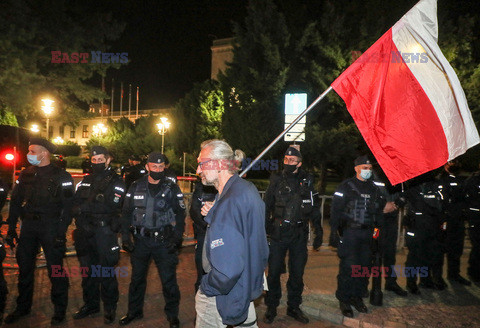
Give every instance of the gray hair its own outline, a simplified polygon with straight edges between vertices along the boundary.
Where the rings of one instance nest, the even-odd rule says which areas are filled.
[[[234,173],[240,170],[242,162],[245,157],[245,153],[238,149],[234,151],[228,143],[223,140],[216,139],[206,140],[207,141],[202,142],[201,147],[202,150],[208,147],[211,149],[210,155],[212,160],[221,160],[222,162],[227,164],[227,168],[230,173]]]

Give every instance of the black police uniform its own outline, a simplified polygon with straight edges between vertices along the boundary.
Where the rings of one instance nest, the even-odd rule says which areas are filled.
[[[469,276],[473,281],[478,282],[480,281],[480,172],[476,172],[465,182],[465,197],[467,206],[466,210],[466,214],[468,221],[468,231],[470,240],[472,247],[469,258],[467,272]]]
[[[5,319],[14,323],[20,316],[30,313],[33,296],[35,263],[40,245],[45,255],[49,277],[52,284],[51,291],[51,299],[55,309],[55,317],[63,318],[68,304],[68,276],[52,276],[52,266],[63,267],[63,259],[65,252],[65,235],[68,227],[71,222],[71,209],[73,201],[74,191],[73,180],[71,174],[51,163],[44,167],[31,166],[21,172],[12,193],[8,220],[9,228],[8,235],[12,237],[16,236],[15,230],[18,218],[22,219],[21,231],[16,256],[19,267],[18,287],[19,293],[17,300],[16,310]]]
[[[405,206],[406,199],[398,186],[394,187],[388,182],[383,182],[375,178],[374,183],[379,189],[386,202],[394,202],[398,209],[388,213],[383,213],[383,219],[380,221],[381,227],[378,239],[379,243],[379,251],[381,255],[382,262],[382,266],[389,269],[384,272],[385,276],[385,289],[388,290],[393,291],[399,295],[406,296],[407,292],[397,285],[397,275],[394,270],[396,262],[396,245],[398,237],[398,222],[399,208]]]
[[[144,297],[147,283],[146,278],[151,257],[155,262],[161,279],[165,301],[165,311],[168,320],[177,319],[179,310],[180,293],[176,277],[176,267],[178,263],[178,256],[177,249],[181,243],[185,225],[185,209],[183,194],[178,186],[169,179],[163,177],[158,184],[152,184],[148,182],[148,175],[134,182],[127,192],[123,208],[122,227],[122,237],[124,241],[129,239],[129,227],[133,234],[134,242],[134,249],[131,255],[132,272],[129,290],[128,318],[143,317]],[[127,318],[126,323],[132,321]]]
[[[197,279],[195,283],[195,291],[197,291],[200,285],[203,274],[205,274],[202,264],[202,253],[205,236],[206,234],[207,224],[204,220],[204,217],[201,213],[201,209],[206,202],[213,202],[218,191],[214,186],[205,186],[200,182],[196,182],[193,194],[190,209],[190,216],[193,222],[194,237],[197,241],[195,252],[195,262],[197,273]]]
[[[302,302],[302,294],[304,286],[303,279],[304,270],[307,260],[307,245],[309,229],[309,218],[316,229],[316,234],[321,240],[323,233],[319,208],[318,194],[314,189],[314,181],[312,175],[300,168],[297,173],[291,173],[284,171],[279,174],[273,174],[270,179],[270,183],[265,195],[266,213],[266,223],[267,233],[270,238],[270,253],[268,263],[268,275],[267,279],[269,289],[266,294],[265,303],[269,309],[275,313],[280,301],[282,294],[280,282],[280,276],[284,269],[287,250],[289,253],[289,260],[288,264],[289,278],[287,283],[288,299],[287,304],[289,309],[297,310]]]
[[[6,256],[5,246],[2,240],[0,240],[0,325],[3,320],[3,315],[5,308],[6,303],[6,299],[8,292],[7,284],[4,277],[3,268],[2,264]],[[8,192],[8,186],[4,183],[2,179],[0,179],[0,222],[0,228],[3,223],[3,219],[1,215],[1,212],[5,204]]]
[[[446,234],[444,244],[444,250],[447,255],[447,278],[452,281],[456,281],[466,285],[471,283],[460,275],[460,258],[463,253],[465,232],[464,214],[464,210],[466,206],[464,188],[465,178],[443,171],[439,178],[439,189],[443,196],[443,209],[446,225]],[[442,267],[444,257],[442,255]]]
[[[370,269],[372,261],[372,239],[374,227],[382,217],[382,212],[385,205],[385,200],[382,196],[379,189],[371,179],[362,181],[355,176],[342,182],[335,192],[333,197],[330,223],[333,234],[339,233],[338,255],[340,259],[339,272],[337,278],[338,284],[336,296],[339,301],[345,304],[352,304],[358,309],[361,305],[365,308],[361,299],[368,284],[368,275],[363,275],[363,268]],[[354,277],[352,268],[355,264],[362,268],[360,277]]]
[[[118,272],[114,267],[118,264],[120,248],[118,244],[117,233],[121,229],[120,217],[125,191],[125,184],[120,176],[116,174],[112,168],[110,167],[100,173],[95,173],[88,175],[78,184],[75,199],[74,212],[76,216],[76,229],[74,233],[75,247],[81,267],[88,268],[87,276],[82,276],[83,299],[85,304],[73,317],[78,320],[89,314],[99,312],[100,304],[100,297],[104,302],[105,321],[113,321],[119,295],[117,277]]]
[[[428,175],[424,175],[411,181],[411,185],[407,189],[405,194],[408,206],[408,211],[404,221],[406,227],[405,242],[409,250],[405,265],[409,272],[406,272],[407,278],[407,288],[411,293],[416,294],[420,293],[417,286],[417,278],[420,277],[420,287],[431,288],[444,289],[446,285],[442,278],[442,240],[445,233],[443,225],[442,208],[442,196],[438,189],[438,183]]]
[[[147,170],[145,169],[145,165],[140,163],[129,167],[125,172],[125,182],[127,189],[128,190],[134,181],[135,181],[143,177],[148,174]]]

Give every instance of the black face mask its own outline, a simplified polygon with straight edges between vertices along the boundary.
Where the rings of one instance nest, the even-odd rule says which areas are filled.
[[[284,171],[287,173],[292,173],[297,169],[297,165],[284,164]]]
[[[165,172],[163,171],[159,172],[155,172],[151,171],[150,170],[149,175],[153,180],[160,180],[164,178],[165,174]]]
[[[100,174],[105,171],[106,167],[105,163],[92,163],[92,170],[93,174]]]

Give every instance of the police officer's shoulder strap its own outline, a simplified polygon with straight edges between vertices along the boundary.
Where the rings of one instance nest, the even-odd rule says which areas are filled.
[[[353,191],[359,195],[361,195],[361,193],[358,188],[353,182],[352,180],[351,180],[347,182],[347,184]]]

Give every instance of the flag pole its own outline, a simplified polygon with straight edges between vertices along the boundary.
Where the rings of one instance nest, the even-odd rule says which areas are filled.
[[[332,90],[331,86],[327,89],[298,116],[288,127],[269,144],[240,174],[240,177],[242,177],[267,153],[285,134],[299,121],[314,107]]]

